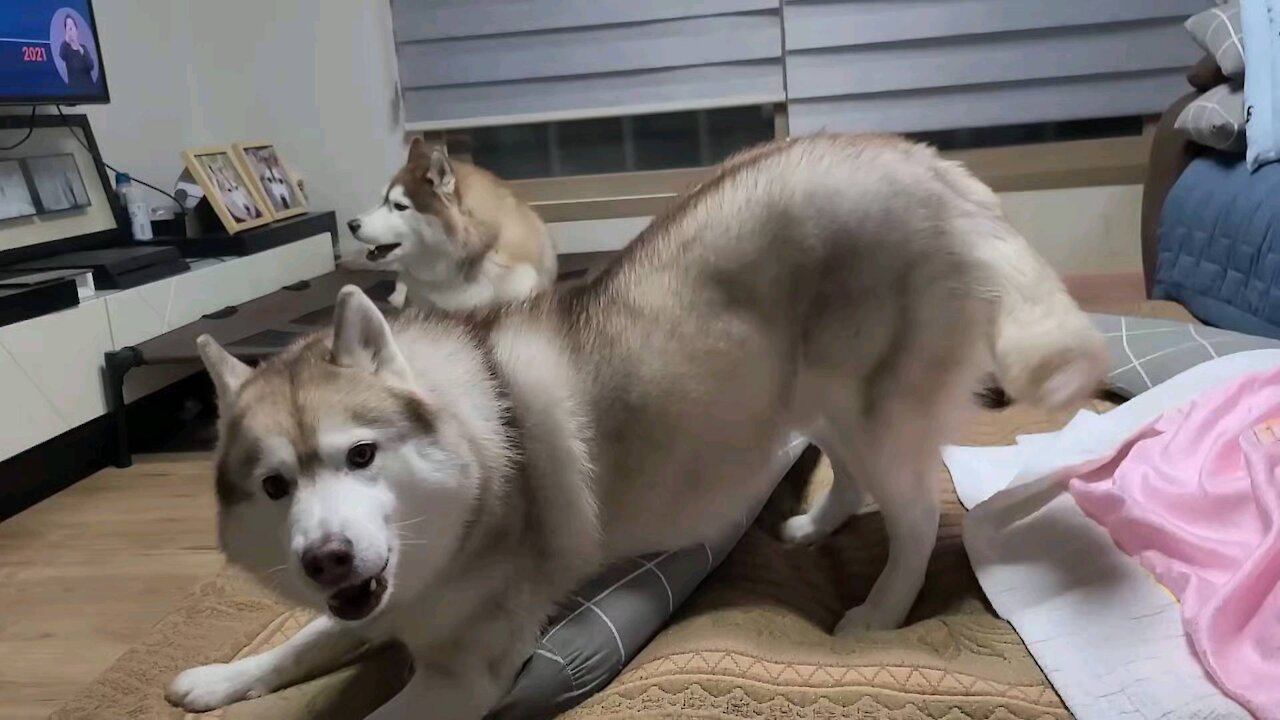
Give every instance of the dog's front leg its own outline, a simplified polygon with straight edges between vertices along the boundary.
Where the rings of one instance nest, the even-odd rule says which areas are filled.
[[[167,701],[190,712],[206,712],[240,701],[257,697],[296,683],[320,671],[330,669],[345,657],[357,651],[364,643],[362,639],[341,627],[337,622],[326,616],[313,621],[284,643],[266,652],[229,663],[213,664],[190,669],[180,674],[170,683],[165,695]]]

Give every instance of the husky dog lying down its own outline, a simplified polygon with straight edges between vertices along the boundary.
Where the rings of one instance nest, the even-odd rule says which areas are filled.
[[[870,494],[884,515],[891,546],[887,564],[863,605],[850,609],[834,631],[843,635],[901,624],[922,584],[940,518],[934,483],[940,448],[973,406],[969,395],[988,372],[1017,400],[1059,407],[1090,395],[1104,374],[1103,343],[1052,271],[1007,223],[991,190],[932,149],[893,137],[820,136],[768,144],[738,155],[654,222],[607,271],[589,284],[476,316],[408,313],[389,324],[357,288],[340,293],[333,331],[316,334],[252,370],[203,337],[200,352],[217,385],[221,414],[217,469],[220,539],[228,558],[324,615],[286,643],[259,656],[186,671],[167,690],[171,703],[204,711],[286,686],[367,642],[400,641],[412,651],[416,671],[403,692],[373,714],[377,718],[480,718],[505,693],[557,602],[610,560],[706,541],[740,519],[773,483],[756,472],[794,432],[806,435],[830,458],[835,472],[833,488],[809,513],[787,520],[781,533],[792,542],[812,542],[839,526]]]

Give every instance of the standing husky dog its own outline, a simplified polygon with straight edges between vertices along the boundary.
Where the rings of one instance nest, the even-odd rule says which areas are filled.
[[[374,247],[366,255],[367,262],[396,268],[410,304],[420,308],[438,307],[447,310],[470,310],[522,300],[551,286],[557,274],[556,252],[546,227],[536,213],[519,199],[494,175],[469,163],[450,160],[441,148],[428,149],[421,137],[411,142],[407,164],[394,176],[378,206],[347,224],[356,240]]]
[[[169,700],[191,710],[205,710],[287,686],[367,641],[400,640],[415,657],[415,675],[374,718],[478,719],[506,692],[554,605],[607,561],[709,540],[749,512],[777,479],[758,472],[794,432],[813,438],[836,468],[832,489],[809,513],[786,521],[782,534],[793,542],[813,542],[843,523],[869,492],[884,515],[891,544],[887,565],[863,604],[849,611],[834,631],[844,634],[901,624],[923,581],[940,519],[935,487],[938,450],[970,406],[969,392],[992,369],[1014,397],[1057,407],[1087,396],[1103,377],[1102,341],[1048,267],[1002,217],[996,196],[958,164],[943,161],[932,149],[891,137],[821,136],[771,144],[738,155],[656,221],[593,283],[476,317],[407,314],[389,325],[358,289],[340,293],[332,333],[313,336],[252,371],[205,337],[199,347],[218,388],[222,416],[217,464],[221,543],[229,558],[292,598],[326,613],[288,642],[257,657],[185,671],[168,689]]]

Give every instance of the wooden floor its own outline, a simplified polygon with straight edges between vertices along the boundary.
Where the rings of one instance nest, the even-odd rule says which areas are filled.
[[[0,525],[0,720],[44,718],[135,643],[197,583],[212,576],[222,564],[215,543],[215,503],[207,455],[140,456],[132,469],[108,469]]]

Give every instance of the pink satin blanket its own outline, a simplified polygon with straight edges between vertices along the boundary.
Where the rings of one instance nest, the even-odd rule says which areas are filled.
[[[1185,631],[1197,656],[1219,687],[1259,718],[1280,720],[1280,418],[1280,369],[1244,377],[1163,415],[1134,435],[1107,464],[1073,478],[1068,488],[1082,511],[1109,531],[1117,546],[1138,561],[1179,599]]]

